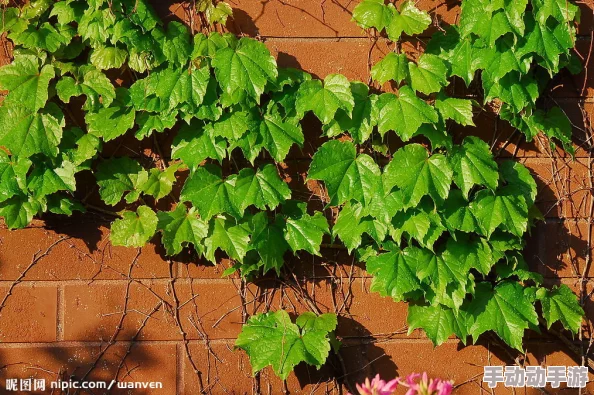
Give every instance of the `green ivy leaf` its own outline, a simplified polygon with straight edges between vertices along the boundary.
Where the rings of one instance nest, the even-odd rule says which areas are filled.
[[[40,70],[39,61],[36,57],[28,55],[22,56],[16,56],[12,63],[0,68],[0,89],[8,90],[9,92],[3,102],[3,106],[18,105],[31,110],[36,111],[44,107],[48,99],[48,89],[50,81],[55,77],[55,71],[53,65],[44,65]]]
[[[58,156],[58,145],[62,137],[64,122],[63,116],[58,108],[50,103],[46,108],[48,111],[43,110],[39,112],[20,106],[0,106],[0,145],[5,146],[14,155],[21,157],[29,157],[34,154],[39,153],[52,157]]]
[[[292,145],[296,144],[302,147],[304,140],[300,125],[294,125],[288,122],[283,121],[278,114],[265,114],[260,124],[260,134],[255,142],[257,144],[265,147],[270,154],[276,161],[280,162],[284,161]]]
[[[470,136],[465,138],[462,144],[453,148],[450,159],[454,172],[454,181],[458,187],[462,190],[465,198],[468,199],[470,191],[475,185],[483,185],[493,190],[497,189],[499,176],[498,171],[497,164],[494,160],[488,144],[476,137]]]
[[[468,319],[464,311],[452,309],[442,305],[429,306],[419,305],[409,305],[408,312],[407,322],[409,326],[407,334],[411,334],[414,330],[419,328],[423,329],[427,336],[435,346],[442,344],[453,334],[456,334],[465,344],[465,340],[468,335],[467,331]]]
[[[180,197],[180,201],[190,201],[198,210],[202,218],[207,220],[218,214],[227,213],[237,218],[241,217],[240,213],[235,202],[237,201],[235,189],[236,177],[230,177],[225,180],[222,176],[222,171],[220,167],[215,165],[206,165],[195,170],[190,176],[184,185]],[[208,199],[204,198],[208,195]]]
[[[294,253],[300,250],[306,251],[314,255],[320,255],[319,249],[324,234],[329,234],[329,228],[327,220],[321,212],[317,212],[312,216],[306,213],[306,203],[297,203],[289,201],[282,211],[286,214],[284,229],[284,234],[285,238]]]
[[[158,227],[161,231],[163,235],[162,240],[168,255],[175,255],[179,254],[185,245],[192,244],[198,252],[202,252],[202,240],[208,235],[209,225],[199,218],[194,208],[187,209],[183,204],[178,204],[175,210],[168,212],[158,212]]]
[[[26,176],[32,164],[30,160],[23,158],[11,157],[2,150],[0,148],[0,203],[16,195],[19,195],[26,192]]]
[[[92,64],[100,70],[116,69],[122,67],[127,58],[128,54],[125,50],[115,47],[98,47],[93,50],[90,56],[90,60]]]
[[[295,366],[302,362],[315,366],[319,369],[325,362],[330,352],[333,336],[332,332],[336,329],[337,321],[336,315],[328,313],[317,316],[310,312],[303,313],[297,318],[296,323],[292,322],[287,312],[281,310],[274,312],[252,315],[244,326],[235,343],[236,347],[245,350],[250,360],[253,372],[258,372],[267,366],[271,365],[276,375],[285,380],[293,370]]]
[[[494,193],[490,191],[486,190],[479,191],[476,195],[474,200],[471,204],[471,210],[477,220],[482,231],[485,235],[489,236],[499,227],[519,237],[521,237],[527,229],[528,219],[528,207],[526,203],[526,199],[513,188],[507,187]]]
[[[173,164],[162,171],[157,168],[150,169],[148,179],[140,186],[143,193],[153,196],[156,202],[157,201],[170,194],[176,179],[175,174],[181,165],[179,164]]]
[[[279,176],[276,167],[270,163],[255,171],[249,168],[242,169],[239,173],[235,185],[236,208],[237,206],[242,213],[248,207],[252,205],[261,210],[266,210],[266,208],[273,210],[281,203],[291,198],[291,191],[288,186]]]
[[[68,104],[71,98],[83,95],[88,96],[83,109],[87,110],[95,110],[101,106],[106,107],[110,106],[116,96],[115,88],[105,74],[93,67],[89,66],[84,66],[79,69],[79,75],[77,79],[67,76],[63,77],[56,85],[56,89],[59,99]]]
[[[398,41],[403,32],[410,36],[421,33],[427,29],[432,21],[427,12],[419,10],[415,5],[415,2],[407,0],[400,7],[400,12],[394,10],[394,14],[389,24],[386,29],[388,36],[391,41]]]
[[[205,257],[211,262],[215,262],[215,252],[219,248],[226,253],[230,258],[241,262],[245,256],[248,250],[248,246],[250,239],[248,231],[242,225],[235,225],[234,221],[221,217],[215,217],[210,223],[210,228],[207,236],[204,242],[206,249]]]
[[[145,245],[154,235],[157,229],[158,220],[157,216],[153,210],[147,206],[139,206],[136,212],[130,211],[126,211],[122,213],[122,218],[114,221],[111,226],[111,232],[110,237],[112,244],[116,246],[141,247]]]
[[[450,188],[453,176],[453,172],[446,157],[440,154],[436,154],[429,156],[425,148],[418,144],[410,144],[398,150],[394,155],[392,160],[384,170],[384,182],[386,187],[398,186],[402,192],[404,204],[409,207],[417,206],[423,196],[430,195],[433,200],[437,202],[441,202],[447,198]]]
[[[135,122],[138,124],[139,128],[135,133],[135,137],[140,140],[149,136],[154,132],[162,133],[167,129],[172,129],[177,122],[177,112],[173,112],[165,114],[162,113],[156,114],[145,112],[137,112]]]
[[[399,89],[399,96],[389,93],[385,93],[379,96],[377,103],[378,118],[378,130],[382,135],[390,130],[394,130],[403,141],[408,141],[419,129],[425,123],[438,123],[438,115],[434,108],[421,99],[417,97],[413,90],[408,86],[404,86]]]
[[[566,23],[574,20],[579,13],[579,8],[574,4],[565,0],[532,0],[531,3],[536,16],[536,20],[542,25],[546,25],[548,18],[552,16],[555,19],[560,23]]]
[[[102,162],[98,165],[95,174],[101,198],[106,204],[113,206],[120,202],[126,192],[130,192],[126,197],[126,201],[129,203],[136,201],[140,194],[140,188],[148,180],[148,174],[138,162],[128,157],[122,157],[120,158],[111,158]]]
[[[532,326],[538,326],[538,318],[533,303],[533,298],[528,295],[529,290],[516,282],[504,281],[492,288],[491,284],[484,282],[477,284],[474,298],[467,310],[474,316],[475,321],[469,331],[473,335],[474,342],[484,332],[492,330],[511,347],[523,352],[522,340],[525,330]]]
[[[447,85],[448,69],[446,63],[436,55],[428,54],[424,54],[419,57],[417,64],[411,62],[408,64],[410,77],[410,84],[413,89],[424,94],[429,94],[440,91],[442,87]]]
[[[585,313],[579,303],[577,296],[573,293],[569,287],[564,285],[554,287],[550,290],[543,288],[538,289],[537,293],[537,297],[540,301],[542,306],[543,315],[547,322],[547,328],[551,328],[552,324],[558,321],[562,323],[564,327],[570,330],[576,335],[579,330]]]
[[[532,206],[535,201],[537,193],[537,185],[529,170],[523,164],[510,160],[506,160],[501,163],[500,168],[501,175],[508,185],[514,192],[522,195],[527,203],[528,206]]]
[[[312,80],[304,82],[300,87],[297,93],[296,106],[298,114],[303,114],[308,111],[313,111],[323,124],[328,124],[334,117],[339,108],[343,110],[350,116],[354,106],[354,99],[350,88],[350,84],[347,78],[339,74],[330,74],[324,79],[324,83],[318,80]]]
[[[266,212],[260,212],[252,217],[250,223],[253,230],[250,246],[254,248],[259,255],[264,274],[273,269],[279,274],[281,268],[284,264],[284,254],[290,247],[283,235],[283,231],[281,221],[276,221],[271,224]]]
[[[76,169],[75,165],[66,161],[55,167],[46,162],[35,163],[35,167],[31,173],[27,178],[27,187],[32,193],[35,198],[38,198],[49,195],[59,191],[66,191],[73,192],[76,188],[76,184],[74,176]]]
[[[90,112],[86,114],[85,119],[89,133],[101,138],[106,142],[114,139],[124,134],[134,126],[136,111],[128,105],[126,96],[128,92],[123,88],[118,88],[116,94],[124,97],[119,97],[114,101],[110,107],[105,108],[101,108],[95,113]]]
[[[365,154],[357,155],[355,146],[351,143],[333,140],[323,144],[313,157],[308,174],[308,180],[323,180],[328,190],[331,205],[339,205],[352,198],[364,204],[368,204],[374,194],[381,175],[380,169],[372,158]]]
[[[401,251],[397,246],[393,245],[387,249],[388,252],[369,258],[366,263],[367,271],[374,276],[370,289],[382,295],[392,297],[396,302],[405,300],[407,294],[413,291],[420,289],[420,283],[416,273],[417,269],[416,248],[411,246]]]
[[[409,62],[405,54],[398,54],[391,52],[388,54],[372,67],[371,72],[372,79],[382,84],[391,80],[398,84],[409,77],[408,68],[408,64]]]
[[[460,125],[469,126],[474,126],[472,108],[472,101],[467,99],[460,99],[448,97],[443,94],[439,94],[435,101],[435,106],[438,110],[444,119],[451,119]]]
[[[220,162],[226,157],[227,147],[226,141],[222,138],[214,135],[213,127],[203,127],[196,122],[193,122],[189,125],[184,125],[173,140],[172,157],[176,159],[180,159],[192,169],[196,169],[205,159],[209,158],[214,159]]]
[[[237,91],[244,91],[255,99],[258,103],[263,92],[267,82],[274,82],[278,74],[275,60],[270,54],[264,44],[249,38],[241,38],[235,48],[227,47],[218,50],[215,55],[212,61],[215,71],[217,79],[222,89],[228,94],[233,94]]]
[[[529,14],[526,15],[526,34],[524,39],[520,42],[518,52],[519,56],[524,56],[528,54],[534,54],[542,58],[546,67],[551,72],[558,72],[560,55],[568,53],[568,49],[572,48],[574,44],[575,36],[572,32],[568,31],[568,26],[564,23],[560,23],[553,27],[548,24],[542,24],[538,22]]]
[[[353,9],[352,19],[361,27],[365,29],[375,27],[379,32],[389,25],[396,10],[392,5],[386,5],[384,0],[363,0]]]
[[[16,195],[0,203],[0,217],[4,218],[4,222],[9,229],[14,229],[23,228],[29,224],[32,220],[34,215],[39,211],[38,208],[21,195]]]

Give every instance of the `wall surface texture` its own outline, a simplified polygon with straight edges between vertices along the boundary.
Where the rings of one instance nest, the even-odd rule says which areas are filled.
[[[7,378],[35,377],[50,380],[72,376],[93,380],[162,381],[164,390],[135,390],[133,394],[255,393],[281,393],[284,385],[267,370],[254,380],[246,354],[232,349],[245,317],[258,311],[281,308],[294,312],[309,310],[313,304],[321,311],[339,313],[338,334],[345,343],[341,352],[343,364],[334,359],[319,372],[300,365],[286,383],[290,393],[339,393],[337,382],[356,382],[377,373],[388,379],[415,371],[455,380],[458,394],[504,394],[513,392],[501,386],[491,392],[481,381],[483,366],[515,364],[570,365],[581,364],[581,353],[588,348],[594,314],[594,266],[587,262],[592,252],[593,213],[591,140],[594,99],[594,59],[590,59],[592,49],[594,2],[581,1],[582,16],[577,50],[587,67],[579,76],[560,75],[542,102],[545,106],[557,103],[567,112],[575,126],[574,134],[577,151],[575,161],[560,151],[551,151],[546,140],[527,143],[488,108],[475,113],[476,128],[455,129],[457,137],[475,133],[490,143],[500,159],[512,157],[529,167],[539,186],[538,205],[547,218],[532,231],[525,254],[532,268],[541,273],[549,284],[565,283],[583,298],[588,318],[581,337],[564,342],[553,333],[530,333],[526,340],[527,355],[517,355],[488,336],[476,345],[464,346],[455,338],[436,348],[419,330],[407,336],[406,306],[369,292],[370,279],[360,265],[343,249],[329,243],[319,258],[304,253],[289,263],[293,276],[282,281],[272,278],[244,285],[238,277],[221,278],[226,262],[214,267],[187,256],[168,261],[156,243],[140,249],[111,247],[108,236],[109,218],[94,213],[67,218],[44,217],[23,230],[10,231],[0,226],[0,393]],[[236,33],[260,37],[282,65],[301,68],[320,78],[335,72],[367,82],[370,67],[389,50],[386,43],[367,34],[349,20],[357,0],[229,0],[235,12],[228,28]],[[315,186],[303,183],[313,149],[321,144],[319,125],[313,122],[307,128],[305,148],[292,150],[284,174],[301,197],[319,201]],[[436,24],[454,23],[459,12],[457,0],[420,0],[418,7],[435,12]],[[151,155],[154,140],[139,142],[130,137],[122,145],[105,147],[114,154]],[[152,1],[165,20],[186,20],[183,4],[157,0]],[[424,45],[422,37],[403,43],[403,49],[414,57]],[[546,393],[578,394],[577,390],[548,389]],[[3,63],[10,62],[9,44],[4,43]],[[538,394],[537,389],[516,389],[515,394]],[[160,134],[161,146],[167,146],[171,139]],[[473,95],[454,85],[458,95]]]

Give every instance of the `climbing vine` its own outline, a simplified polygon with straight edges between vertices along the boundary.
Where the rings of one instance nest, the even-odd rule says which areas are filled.
[[[337,238],[366,265],[373,278],[371,289],[399,301],[409,301],[409,329],[422,328],[436,345],[455,333],[463,342],[491,331],[520,351],[525,329],[539,329],[538,303],[548,326],[558,321],[575,334],[584,314],[569,287],[543,288],[541,276],[530,271],[522,256],[523,237],[541,216],[535,206],[536,184],[525,167],[512,161],[496,162],[486,142],[472,136],[456,142],[448,131],[451,124],[474,126],[473,110],[481,106],[477,101],[452,95],[450,85],[454,78],[479,87],[484,103],[494,103],[500,116],[531,139],[540,132],[572,153],[571,124],[560,108],[537,109],[538,96],[562,67],[576,73],[581,67],[572,54],[579,9],[565,0],[462,0],[459,24],[439,28],[416,60],[400,51],[400,37],[421,34],[433,23],[430,15],[407,0],[397,6],[380,0],[364,0],[354,9],[353,18],[360,26],[383,36],[395,48],[371,69],[374,87],[333,73],[320,80],[300,70],[280,68],[262,41],[221,32],[231,10],[225,2],[200,1],[195,10],[212,29],[196,29],[175,21],[164,25],[144,0],[105,1],[37,0],[23,6],[3,8],[2,31],[14,44],[14,62],[0,69],[0,87],[8,92],[0,109],[0,215],[9,228],[22,228],[43,212],[70,215],[75,211],[115,209],[110,238],[113,245],[142,246],[159,234],[167,255],[176,255],[188,247],[215,264],[224,253],[235,264],[224,273],[240,272],[246,279],[272,271],[280,274],[287,255],[305,252],[319,256],[323,240]],[[302,315],[294,325],[284,311],[251,318],[236,344],[250,353],[255,371],[269,364],[284,378],[300,360],[320,366],[330,351],[336,317]],[[334,222],[296,197],[281,170],[289,151],[305,144],[301,121],[311,113],[320,121],[326,141],[313,155],[307,178],[322,182],[326,190],[325,203],[339,212]],[[130,155],[110,154],[103,147],[126,138],[153,139],[171,129],[174,139],[152,163]],[[312,334],[310,355],[295,355],[272,361],[257,355],[261,332],[269,330],[281,351],[289,338],[297,342]],[[79,181],[92,175],[104,207],[94,207],[76,193]],[[384,142],[394,133],[403,145],[392,154]],[[170,210],[163,210],[162,200],[169,201]],[[83,120],[72,114],[82,110]]]

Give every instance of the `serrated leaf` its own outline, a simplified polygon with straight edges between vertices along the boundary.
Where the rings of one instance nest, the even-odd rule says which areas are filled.
[[[537,297],[540,301],[542,306],[543,315],[547,323],[547,328],[551,328],[552,324],[558,321],[562,323],[565,328],[577,334],[581,326],[582,320],[584,316],[584,311],[580,305],[577,297],[566,284],[558,285],[549,290],[541,287],[537,292]]]
[[[280,310],[252,316],[244,326],[234,345],[246,351],[250,359],[253,372],[258,372],[267,366],[271,365],[276,375],[285,380],[293,370],[295,366],[302,362],[315,366],[319,369],[325,362],[331,349],[332,332],[336,329],[337,323],[336,315],[328,313],[318,316],[308,311],[297,318],[296,324],[292,323],[287,312]]]
[[[259,255],[264,274],[273,269],[279,274],[281,269],[284,264],[284,253],[289,250],[290,246],[284,238],[282,226],[278,220],[271,224],[266,212],[260,212],[253,216],[250,222],[253,230],[250,246],[254,248]]]
[[[216,52],[212,62],[216,75],[218,81],[222,89],[228,94],[232,94],[238,91],[244,91],[254,98],[258,103],[263,92],[267,82],[274,82],[278,74],[275,60],[270,54],[264,44],[255,40],[245,37],[240,39],[235,48],[228,47],[220,49]]]
[[[136,112],[136,122],[140,128],[135,133],[135,137],[140,140],[149,136],[154,132],[160,133],[165,131],[167,129],[171,129],[177,122],[177,112],[153,114],[146,112]]]
[[[140,186],[143,193],[153,196],[156,202],[157,201],[170,194],[176,179],[175,173],[180,168],[180,164],[172,164],[163,171],[157,168],[150,169],[148,179]]]
[[[52,107],[52,111],[34,111],[21,106],[0,106],[0,145],[6,147],[14,155],[21,157],[28,157],[38,152],[51,157],[55,157],[58,153],[58,145],[62,137],[64,123],[63,116],[55,112],[54,109],[58,111],[57,107]],[[61,116],[60,120],[55,116]]]
[[[180,197],[180,201],[190,201],[198,210],[202,218],[207,220],[218,214],[226,213],[238,218],[242,216],[236,205],[237,197],[236,199],[235,184],[236,178],[230,177],[225,180],[222,176],[222,169],[218,166],[209,164],[202,167],[197,168],[189,177],[183,187]]]
[[[349,133],[355,142],[361,143],[369,139],[377,122],[375,107],[377,100],[377,95],[373,94],[369,95],[369,87],[361,82],[351,82],[351,90],[353,94],[355,106],[350,117],[344,110],[339,109],[336,114],[334,120],[324,127],[325,133],[330,137],[338,135],[344,131]]]
[[[497,164],[494,160],[488,144],[476,137],[469,136],[464,139],[462,144],[454,147],[451,154],[450,162],[454,171],[454,181],[463,192],[465,198],[468,199],[470,190],[476,185],[482,185],[494,190],[497,188],[499,176],[498,171]]]
[[[463,195],[462,191],[455,189],[451,190],[449,195],[443,206],[443,215],[446,225],[450,231],[458,230],[469,233],[474,232],[478,225],[469,207],[469,203]]]
[[[419,57],[416,64],[413,62],[408,63],[410,79],[410,84],[413,89],[424,94],[429,94],[440,91],[442,87],[447,86],[448,69],[446,63],[436,55],[428,54],[424,54]]]
[[[528,206],[532,206],[536,198],[537,192],[537,185],[529,170],[523,164],[510,160],[506,160],[501,163],[500,170],[502,177],[515,193],[522,194]]]
[[[204,243],[206,249],[205,256],[208,260],[214,263],[216,259],[214,255],[217,249],[221,249],[231,258],[241,262],[248,250],[248,245],[250,238],[248,231],[242,225],[235,225],[234,221],[221,217],[215,217],[210,223],[210,229]]]
[[[394,12],[396,11],[393,6],[387,5],[385,4],[384,0],[363,0],[354,8],[352,16],[353,20],[362,28],[371,28],[373,27],[380,31],[389,25],[392,19]]]
[[[163,53],[168,61],[174,64],[181,66],[185,65],[190,57],[193,49],[190,33],[187,26],[177,21],[173,21],[168,23],[166,32],[164,34],[155,30],[153,36],[161,45]]]
[[[10,229],[24,228],[26,226],[32,221],[33,217],[39,210],[27,200],[27,198],[21,195],[16,195],[0,203],[0,217],[4,218],[5,225]]]
[[[490,80],[484,74],[482,79],[485,95],[485,102],[491,101],[495,98],[499,98],[504,102],[510,104],[515,112],[520,112],[527,106],[535,104],[539,94],[537,82],[533,79],[532,75],[526,75],[520,76],[518,72],[512,71],[506,75],[497,82]]]
[[[208,223],[199,218],[194,208],[187,209],[183,204],[178,204],[175,210],[168,212],[158,212],[159,223],[158,227],[163,234],[162,241],[168,255],[175,255],[180,253],[185,245],[192,244],[198,252],[202,252],[202,240],[207,236],[209,228]]]
[[[350,88],[350,84],[347,78],[339,74],[329,74],[324,80],[323,84],[318,80],[312,80],[304,82],[300,87],[297,93],[296,106],[298,113],[303,114],[308,111],[312,111],[320,120],[324,124],[328,124],[334,117],[339,108],[343,110],[350,116],[354,106],[354,99]]]
[[[526,31],[525,38],[519,43],[518,55],[523,56],[532,53],[542,58],[546,67],[550,72],[554,72],[558,71],[560,55],[568,52],[568,50],[574,46],[575,35],[566,23],[559,23],[553,27],[549,24],[542,24],[533,19],[532,14],[527,14],[526,21]]]
[[[333,140],[323,144],[313,157],[308,174],[308,179],[324,181],[330,198],[330,205],[339,205],[352,198],[364,204],[368,204],[374,194],[381,175],[380,169],[370,156],[365,154],[357,155],[355,146],[351,143]]]
[[[427,12],[419,10],[415,5],[415,2],[408,0],[400,5],[400,11],[395,11],[389,24],[386,29],[388,36],[391,41],[398,41],[403,32],[410,36],[421,33],[426,30],[432,21]]]
[[[425,148],[418,144],[410,144],[399,150],[395,153],[392,160],[384,170],[384,183],[386,187],[391,188],[394,186],[398,186],[402,192],[403,198],[403,202],[407,207],[416,206],[420,201],[423,196],[428,195],[436,202],[441,202],[447,198],[450,188],[453,176],[453,172],[446,157],[440,154],[436,154],[429,156]]]
[[[48,98],[48,89],[50,81],[55,75],[55,71],[53,65],[46,65],[39,69],[39,60],[35,57],[26,55],[24,56],[17,56],[12,63],[0,68],[0,89],[8,90],[9,94],[5,98],[2,106],[17,105],[36,111],[44,107]]]
[[[291,191],[288,186],[279,176],[276,167],[270,163],[255,171],[249,168],[242,169],[239,173],[235,185],[236,208],[237,206],[242,213],[248,207],[252,205],[261,210],[274,210],[278,205],[286,200],[291,198]]]
[[[579,8],[574,4],[566,0],[533,0],[531,3],[533,7],[533,12],[535,12],[536,18],[539,23],[545,25],[549,17],[556,19],[559,23],[572,22],[579,13]]]
[[[27,178],[27,187],[35,198],[38,198],[49,195],[59,191],[66,191],[73,192],[76,188],[76,183],[74,177],[76,170],[75,165],[70,162],[65,161],[56,168],[49,163],[43,162],[39,163],[35,163],[35,167],[31,173]]]
[[[184,125],[173,140],[172,157],[176,159],[180,159],[192,169],[196,169],[205,159],[210,158],[221,162],[226,156],[227,143],[223,138],[214,136],[214,132],[212,127],[204,127],[193,121],[190,125]]]
[[[130,211],[126,211],[122,213],[122,218],[114,221],[111,226],[111,232],[110,237],[112,244],[116,246],[141,247],[145,245],[154,235],[157,229],[158,218],[154,211],[150,208],[144,205],[139,207],[136,212]]]
[[[474,200],[471,204],[471,211],[477,220],[482,231],[485,235],[490,236],[495,229],[499,227],[519,237],[521,237],[527,229],[528,215],[528,209],[526,199],[521,194],[509,187],[506,187],[494,193],[490,191],[484,190],[477,193]]]
[[[181,104],[186,104],[196,111],[202,103],[208,88],[208,84],[210,80],[210,68],[206,66],[199,68],[168,68],[152,73],[148,80],[147,93],[156,95],[165,105],[170,111]]]
[[[82,109],[89,110],[96,110],[99,106],[108,107],[112,103],[116,96],[115,88],[106,75],[93,67],[81,67],[80,72],[80,79],[78,80],[68,76],[63,77],[56,85],[56,89],[59,99],[68,104],[71,98],[83,95],[87,97],[85,104]]]
[[[460,125],[469,126],[474,126],[472,108],[472,101],[467,99],[461,99],[448,97],[442,94],[440,94],[435,101],[435,106],[438,110],[444,119],[451,119]]]
[[[304,137],[300,125],[295,125],[289,122],[283,121],[278,114],[266,114],[261,121],[259,131],[259,135],[256,140],[255,144],[263,146],[277,162],[283,162],[292,145],[295,144],[302,146],[304,141]]]
[[[28,26],[26,30],[22,31],[12,31],[8,36],[16,45],[21,45],[25,48],[32,49],[42,49],[51,53],[55,52],[63,45],[67,45],[70,40],[59,32],[57,29],[48,22],[44,22],[38,27],[33,23]]]
[[[408,141],[418,130],[425,123],[438,123],[438,115],[434,108],[421,99],[417,97],[413,90],[408,86],[404,86],[399,89],[398,96],[390,93],[385,93],[379,96],[377,103],[377,108],[378,130],[382,135],[390,130],[394,130],[403,141]]]
[[[474,268],[484,275],[488,275],[493,265],[502,257],[492,250],[488,242],[482,238],[478,238],[462,237],[458,236],[456,241],[451,237],[446,243],[446,248],[442,253],[442,257],[445,261],[449,261],[451,265],[460,265],[464,270],[468,271],[472,268]]]
[[[290,207],[296,202],[290,202],[288,210],[286,205],[283,211],[286,215],[284,227],[284,236],[293,252],[303,250],[315,255],[320,255],[319,249],[324,234],[329,234],[329,228],[327,220],[321,212],[317,212],[312,216],[306,213],[306,203],[296,203],[294,207]]]
[[[412,247],[408,247],[402,250],[395,246],[391,246],[388,252],[369,258],[366,263],[367,271],[374,276],[370,289],[371,291],[378,292],[380,295],[392,297],[395,301],[400,301],[405,299],[407,293],[420,289],[420,283],[416,274],[417,266],[416,253],[415,255],[416,248]]]
[[[391,80],[398,84],[402,81],[408,78],[408,64],[409,62],[405,54],[398,54],[394,52],[390,52],[372,67],[371,72],[372,79],[382,84]]]
[[[114,139],[124,134],[134,126],[136,111],[123,100],[116,99],[109,108],[101,108],[96,112],[90,112],[86,114],[85,119],[87,126],[88,133],[92,134],[103,139],[106,142]],[[116,94],[126,96],[128,92],[123,88],[118,88]]]
[[[454,333],[464,342],[468,334],[467,322],[467,318],[464,311],[460,310],[455,310],[442,305],[429,306],[419,305],[410,305],[408,311],[407,322],[409,326],[408,335],[415,329],[423,329],[427,336],[435,346],[442,344]]]
[[[130,203],[136,200],[140,193],[140,187],[145,183],[148,178],[148,174],[138,162],[128,157],[123,157],[119,158],[111,158],[102,162],[98,165],[95,174],[101,198],[106,204],[113,206],[120,202],[126,192],[131,192],[126,197],[126,201]]]
[[[32,164],[31,161],[25,158],[19,158],[12,156],[10,156],[0,149],[0,202],[4,201],[16,195],[22,194],[26,192],[26,176]]]
[[[510,346],[522,352],[523,348],[522,341],[525,329],[538,325],[538,318],[532,300],[527,294],[527,290],[521,285],[514,282],[505,281],[492,288],[491,284],[484,282],[477,284],[474,298],[467,310],[474,316],[475,321],[469,331],[475,342],[482,333],[492,330]]]
[[[115,47],[98,47],[93,50],[90,56],[90,62],[96,67],[100,70],[105,70],[119,68],[123,65],[127,58],[128,54],[125,50]]]

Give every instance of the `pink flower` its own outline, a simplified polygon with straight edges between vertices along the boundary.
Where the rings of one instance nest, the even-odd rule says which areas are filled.
[[[363,384],[356,384],[356,387],[360,395],[393,395],[398,385],[398,379],[394,379],[388,382],[386,382],[380,378],[378,373],[370,383],[369,378],[367,378]]]
[[[399,380],[403,385],[409,388],[405,395],[451,395],[453,388],[453,382],[440,379],[429,379],[425,371],[422,375],[418,373],[413,373],[406,377],[406,381]],[[422,379],[417,382],[420,377]]]

